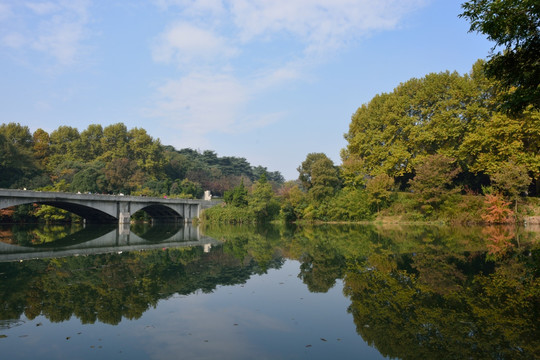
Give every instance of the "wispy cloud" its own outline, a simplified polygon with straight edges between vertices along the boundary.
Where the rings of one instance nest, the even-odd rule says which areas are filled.
[[[274,38],[280,34],[287,33],[297,37],[303,45],[303,50],[334,50],[344,45],[349,41],[355,40],[378,30],[387,30],[395,28],[403,16],[425,2],[421,0],[381,0],[377,1],[367,0],[275,0],[271,1],[261,0],[230,0],[231,15],[243,41],[249,42],[262,37]]]
[[[42,61],[43,57],[34,56],[35,52],[49,56],[49,66],[67,66],[75,64],[80,59],[84,49],[83,43],[88,34],[89,13],[90,1],[86,0],[56,0],[54,1],[21,1],[8,7],[0,5],[0,19],[3,19],[3,27],[7,29],[1,39],[0,46],[22,52],[28,63],[33,63],[36,67],[44,64],[35,64],[35,61]],[[3,16],[8,10],[10,17]]]
[[[229,44],[227,38],[215,34],[212,30],[204,29],[188,23],[182,22],[174,25],[160,35],[152,51],[154,60],[158,62],[173,63],[180,65],[190,64],[195,62],[200,65],[201,62],[208,63],[220,63],[226,58],[234,56],[237,52],[235,48]]]
[[[224,74],[211,74],[193,73],[176,80],[170,80],[158,87],[155,107],[146,111],[147,115],[161,118],[164,124],[173,129],[179,130],[179,141],[187,146],[195,145],[201,142],[204,135],[210,132],[219,132],[223,133],[234,132],[238,122],[238,117],[248,100],[248,95],[245,87],[234,77]]]
[[[237,132],[243,129],[264,126],[279,119],[279,114],[249,114],[247,110],[250,101],[264,95],[268,91],[312,76],[311,71],[345,48],[378,31],[397,29],[404,16],[423,5],[428,0],[188,0],[154,0],[160,9],[178,13],[178,18],[159,35],[152,47],[153,60],[159,63],[175,64],[181,74],[157,87],[156,103],[150,113],[161,118],[178,129],[189,139],[191,133],[201,140],[210,132]],[[283,43],[288,47],[285,58],[282,51],[274,52],[266,49],[279,49]]]

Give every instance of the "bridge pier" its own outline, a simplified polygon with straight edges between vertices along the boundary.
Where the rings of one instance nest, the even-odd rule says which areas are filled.
[[[128,212],[120,212],[119,215],[118,220],[119,218],[119,224],[129,224],[130,222],[131,214]]]

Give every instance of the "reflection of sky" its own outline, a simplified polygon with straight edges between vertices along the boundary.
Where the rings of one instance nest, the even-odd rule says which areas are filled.
[[[16,328],[1,332],[9,337],[0,340],[0,348],[7,359],[37,357],[41,359],[54,358],[103,358],[156,359],[294,359],[301,358],[378,359],[382,357],[377,351],[367,346],[356,332],[352,317],[347,311],[350,301],[342,296],[342,281],[327,293],[310,293],[298,277],[300,263],[288,260],[281,269],[268,271],[266,275],[255,275],[243,285],[218,287],[212,294],[197,293],[187,296],[176,296],[160,301],[155,309],[151,308],[140,319],[132,321],[123,319],[118,326],[101,324],[83,325],[76,319],[61,323],[51,324],[41,317]]]

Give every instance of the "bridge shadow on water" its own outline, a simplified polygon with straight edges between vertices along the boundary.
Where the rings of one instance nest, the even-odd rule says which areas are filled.
[[[156,225],[152,225],[147,223],[137,223],[130,226],[130,231],[137,235],[143,239],[154,243],[164,241],[171,238],[176,234],[183,230],[187,226],[191,227],[191,225],[186,225],[182,223],[175,222],[171,223],[161,223]]]
[[[170,248],[174,247],[211,245],[218,242],[213,239],[201,235],[198,228],[190,224],[170,223],[152,225],[148,224],[136,224],[132,226],[128,224],[117,225],[107,224],[91,224],[84,226],[56,226],[52,227],[40,226],[17,226],[0,228],[0,262],[25,260],[35,258],[48,258],[128,251],[136,251],[157,248]]]

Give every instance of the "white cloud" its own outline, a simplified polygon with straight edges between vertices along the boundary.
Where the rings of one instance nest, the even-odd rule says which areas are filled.
[[[282,0],[230,0],[231,6],[231,14],[244,42],[254,41],[257,37],[274,37],[281,33],[289,33],[299,38],[304,44],[307,51],[318,51],[333,50],[340,47],[348,41],[359,38],[377,30],[386,30],[395,28],[403,16],[425,2],[421,0],[377,0]]]
[[[8,4],[0,3],[0,21],[1,21],[13,15],[12,14],[11,8]]]
[[[250,101],[264,95],[268,91],[306,78],[314,69],[338,51],[377,31],[396,29],[405,15],[423,5],[427,0],[189,0],[154,0],[160,8],[169,12],[179,10],[177,20],[160,34],[152,48],[153,59],[157,62],[177,65],[184,74],[179,80],[171,80],[158,88],[157,101],[149,114],[163,119],[171,126],[180,130],[184,140],[195,139],[204,144],[205,135],[212,132],[229,133],[262,127],[283,117],[278,108],[275,113],[248,114],[247,109]],[[283,46],[288,46],[286,52],[278,51],[274,53],[273,48],[281,50]]]
[[[223,0],[155,0],[155,2],[161,9],[166,10],[172,7],[177,7],[181,8],[183,13],[184,13],[188,16],[212,16],[210,17],[222,16],[227,13],[224,7]]]
[[[26,41],[25,37],[22,34],[13,32],[2,37],[1,44],[4,46],[12,48],[20,48],[26,45]]]
[[[90,6],[90,0],[57,0],[55,1],[29,1],[21,2],[8,8],[0,6],[0,20],[7,10],[10,14],[10,18],[4,18],[6,25],[11,31],[6,35],[2,37],[2,45],[25,53],[26,58],[30,59],[29,63],[34,63],[39,60],[43,61],[44,57],[37,57],[31,52],[36,52],[48,55],[52,62],[48,65],[59,66],[73,65],[79,60],[84,49],[83,43],[88,34],[89,15],[88,10]],[[39,67],[44,64],[34,64]]]
[[[228,133],[237,131],[242,109],[248,101],[247,91],[236,79],[229,75],[209,74],[198,74],[194,73],[177,80],[169,81],[157,89],[157,98],[155,107],[147,110],[147,115],[161,118],[168,127],[179,130],[181,138],[179,140],[184,144],[195,145],[200,142],[205,134],[212,132]]]
[[[57,11],[61,9],[59,5],[52,2],[26,2],[24,5],[29,9],[39,15],[46,15]]]
[[[200,28],[188,23],[178,23],[160,35],[156,45],[153,48],[153,59],[158,62],[164,62],[168,63],[172,62],[183,65],[195,62],[199,63],[202,61],[207,63],[220,62],[224,59],[234,56],[237,52],[235,48],[227,44],[227,39],[216,35],[210,30]]]

